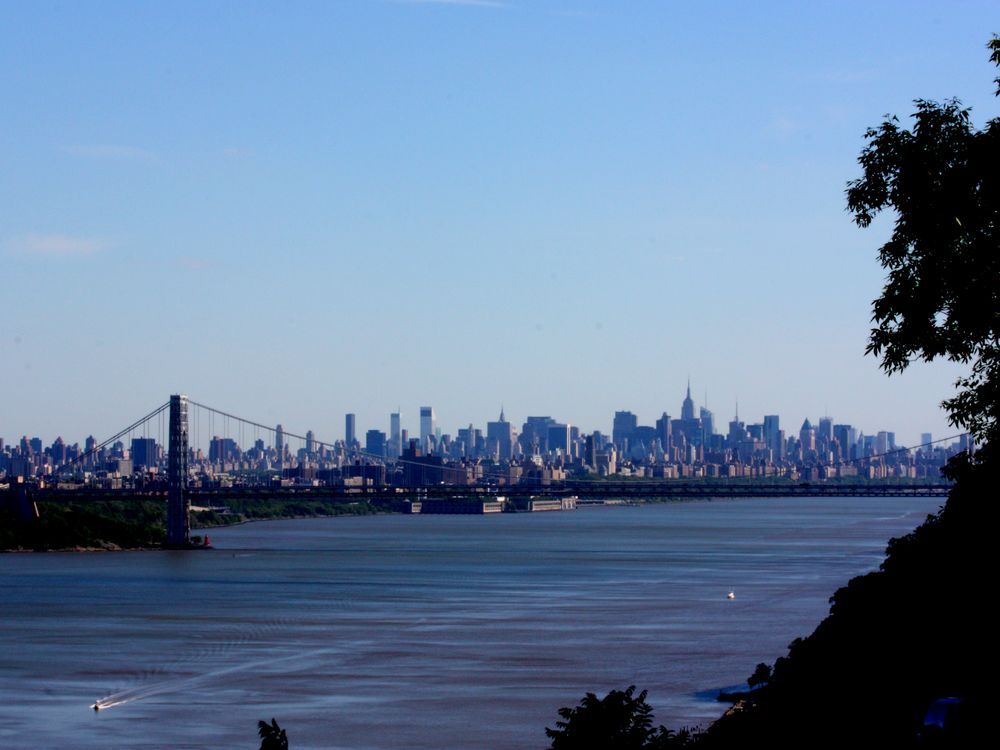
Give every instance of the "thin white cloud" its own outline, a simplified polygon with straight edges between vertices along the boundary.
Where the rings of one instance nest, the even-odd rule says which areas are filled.
[[[440,5],[466,6],[475,7],[491,7],[498,8],[509,7],[509,3],[502,0],[393,0],[400,4],[417,4]]]
[[[881,70],[870,68],[830,68],[818,71],[816,77],[820,80],[832,83],[845,84],[851,84],[879,80],[883,75]]]
[[[94,255],[108,248],[108,243],[99,239],[75,237],[59,234],[30,234],[9,240],[6,244],[8,252],[13,254],[34,257],[68,258],[73,257],[85,257]]]
[[[151,164],[158,162],[158,157],[154,152],[134,146],[115,144],[76,144],[63,147],[64,152],[76,157],[88,159]]]
[[[803,130],[803,126],[801,122],[793,118],[783,114],[777,114],[766,125],[767,132],[781,138],[787,138],[796,135]]]
[[[212,261],[206,258],[191,256],[183,256],[178,259],[178,265],[182,268],[190,270],[203,270],[211,267],[214,265]]]

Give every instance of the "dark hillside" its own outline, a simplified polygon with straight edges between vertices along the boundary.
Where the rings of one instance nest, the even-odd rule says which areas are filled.
[[[915,747],[928,706],[939,697],[962,697],[965,726],[973,739],[985,729],[977,723],[993,694],[994,627],[989,611],[995,570],[996,530],[995,481],[987,466],[965,463],[952,467],[957,483],[944,509],[907,536],[891,541],[882,570],[854,579],[831,598],[831,613],[810,636],[791,643],[788,656],[777,660],[771,680],[711,727],[701,741],[708,747],[845,747],[855,744],[877,747]],[[958,724],[951,728],[951,747],[962,746]]]

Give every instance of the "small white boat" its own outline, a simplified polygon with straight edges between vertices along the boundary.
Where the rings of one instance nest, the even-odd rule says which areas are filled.
[[[729,591],[727,594],[727,599],[731,600],[735,599],[735,595],[734,591]]]

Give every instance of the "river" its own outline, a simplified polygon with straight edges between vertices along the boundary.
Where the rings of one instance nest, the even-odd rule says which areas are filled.
[[[558,707],[576,704],[584,694],[635,685],[647,690],[658,722],[674,727],[707,723],[725,708],[712,699],[712,691],[741,683],[759,661],[774,662],[794,637],[807,635],[827,612],[829,595],[853,576],[878,567],[888,538],[911,531],[940,501],[897,498],[783,498],[589,508],[571,512],[477,516],[379,516],[263,522],[212,531],[213,551],[0,554],[0,746],[7,748],[257,748],[256,721],[275,717],[288,733],[291,748],[370,750],[539,749],[549,746],[543,728],[555,725]],[[96,713],[90,708],[98,698],[108,708]]]

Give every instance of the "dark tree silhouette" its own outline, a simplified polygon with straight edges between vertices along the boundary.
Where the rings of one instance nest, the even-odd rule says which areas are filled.
[[[756,667],[752,675],[748,678],[747,682],[750,688],[753,689],[761,685],[767,684],[771,678],[771,667],[765,663],[759,663]]]
[[[647,691],[634,695],[635,685],[623,690],[613,690],[601,700],[593,693],[586,694],[578,707],[558,709],[561,720],[556,723],[556,729],[545,728],[546,734],[552,739],[551,748],[557,750],[664,750],[687,747],[701,736],[686,729],[674,731],[662,726],[654,728],[652,710],[645,700]]]
[[[602,700],[593,693],[587,693],[579,705],[575,708],[563,707],[558,712],[562,720],[556,722],[556,729],[545,728],[546,735],[551,738],[551,750],[638,750],[646,745],[654,733],[652,726],[652,709],[646,702],[647,691],[634,695],[635,685],[623,690],[613,690]]]
[[[982,669],[984,655],[992,653],[995,625],[981,606],[982,595],[991,588],[997,521],[995,467],[1000,447],[1000,119],[990,120],[981,131],[972,127],[969,110],[954,100],[938,103],[918,99],[912,130],[903,129],[895,116],[866,132],[867,144],[859,158],[864,176],[848,185],[846,202],[858,225],[866,227],[884,210],[896,216],[891,238],[878,251],[887,276],[881,296],[874,301],[868,352],[881,358],[881,367],[889,373],[903,371],[915,360],[947,359],[971,365],[969,374],[956,382],[957,394],[944,402],[952,424],[969,429],[984,446],[974,458],[966,454],[949,462],[948,473],[955,481],[945,508],[907,536],[892,541],[881,570],[855,578],[832,597],[830,613],[810,636],[790,643],[788,656],[776,660],[768,686],[710,726],[701,747],[841,748],[860,743],[867,747],[915,747],[930,708],[949,695],[963,697],[964,725],[937,747],[977,747],[993,730],[994,686],[991,671]],[[1000,67],[1000,37],[990,41],[991,61]]]
[[[868,143],[858,158],[864,175],[847,186],[847,206],[859,226],[868,227],[877,214],[890,209],[896,216],[891,238],[879,249],[879,258],[888,275],[881,295],[873,304],[873,325],[866,351],[881,358],[882,368],[889,373],[902,372],[915,359],[930,361],[940,357],[972,366],[969,374],[956,382],[957,394],[943,402],[952,424],[970,430],[981,443],[1000,445],[1000,378],[1000,119],[991,119],[982,130],[973,129],[969,110],[953,99],[942,103],[917,99],[912,131],[901,127],[895,115],[865,133]],[[1000,38],[994,36],[989,45],[992,61],[1000,67]]]
[[[685,728],[675,731],[667,728],[661,725],[658,730],[650,739],[646,746],[646,750],[673,750],[688,747],[698,739],[699,735],[692,733],[689,729]]]
[[[273,717],[270,724],[264,721],[258,721],[258,730],[261,741],[260,750],[288,750],[288,743],[285,730],[280,728]]]

